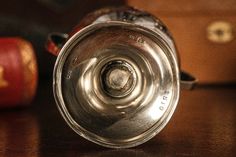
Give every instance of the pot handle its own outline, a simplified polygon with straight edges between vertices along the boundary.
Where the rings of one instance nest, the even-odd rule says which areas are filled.
[[[191,90],[194,88],[197,83],[197,79],[195,77],[188,73],[183,71],[181,71],[180,78],[181,78],[180,83],[182,89],[186,89]]]
[[[68,34],[59,33],[55,32],[51,33],[48,36],[46,43],[46,47],[47,51],[56,56],[58,56],[59,53],[61,48],[62,48],[64,44],[68,38]]]

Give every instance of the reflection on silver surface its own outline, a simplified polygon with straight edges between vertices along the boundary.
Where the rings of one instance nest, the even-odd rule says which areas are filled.
[[[140,12],[136,10],[117,10],[99,17],[89,25],[76,33],[68,40],[61,50],[56,63],[54,71],[54,93],[56,101],[61,112],[66,121],[73,130],[87,139],[103,146],[115,148],[121,148],[132,147],[143,143],[151,138],[163,129],[169,120],[173,113],[177,104],[179,96],[179,69],[174,44],[164,25],[158,20],[146,13]]]
[[[39,130],[40,130],[38,122],[36,116],[31,113],[27,112],[16,112],[12,111],[10,112],[1,112],[0,123],[0,156],[15,156],[34,157],[38,157],[39,155],[39,147],[40,137]]]
[[[146,157],[150,155],[142,150],[136,149],[117,149],[115,150],[109,150],[101,151],[91,152],[82,156],[83,157],[109,157],[114,156],[114,153],[116,156],[129,157]]]

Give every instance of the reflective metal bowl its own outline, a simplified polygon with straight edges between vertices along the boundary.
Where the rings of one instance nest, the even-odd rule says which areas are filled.
[[[181,82],[179,61],[175,46],[173,39],[164,24],[158,19],[148,13],[131,8],[116,8],[100,10],[89,15],[75,28],[69,36],[61,34],[51,34],[47,44],[48,50],[55,54],[59,54],[55,65],[53,83],[54,96],[59,109],[67,124],[77,133],[83,137],[102,146],[114,148],[126,148],[136,146],[145,142],[153,137],[163,129],[168,122],[174,112],[179,99],[180,85]],[[182,83],[191,88],[195,80],[190,77],[185,77],[189,79]]]

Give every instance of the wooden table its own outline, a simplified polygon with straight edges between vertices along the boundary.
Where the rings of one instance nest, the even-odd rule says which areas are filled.
[[[118,150],[104,148],[85,140],[72,131],[66,124],[60,115],[56,107],[53,97],[50,81],[45,81],[39,85],[38,93],[32,106],[28,108],[12,110],[0,110],[0,156],[16,156],[25,157],[48,156],[76,156],[89,157],[124,156],[135,156],[140,157],[147,156],[149,157],[156,156],[233,156],[236,154],[236,86],[202,86],[198,87],[193,91],[183,91],[181,95],[181,99],[176,111],[170,122],[162,132],[148,142],[135,148]]]

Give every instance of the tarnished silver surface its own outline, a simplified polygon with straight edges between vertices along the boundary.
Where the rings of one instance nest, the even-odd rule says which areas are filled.
[[[69,38],[61,50],[56,62],[54,72],[54,94],[57,104],[62,115],[71,128],[77,133],[87,139],[103,146],[114,148],[123,148],[132,147],[144,143],[162,130],[172,116],[178,102],[180,87],[180,76],[178,58],[173,40],[169,34],[165,26],[157,19],[147,13],[128,8],[107,11],[94,13],[97,17],[91,21],[87,22],[86,26]]]

